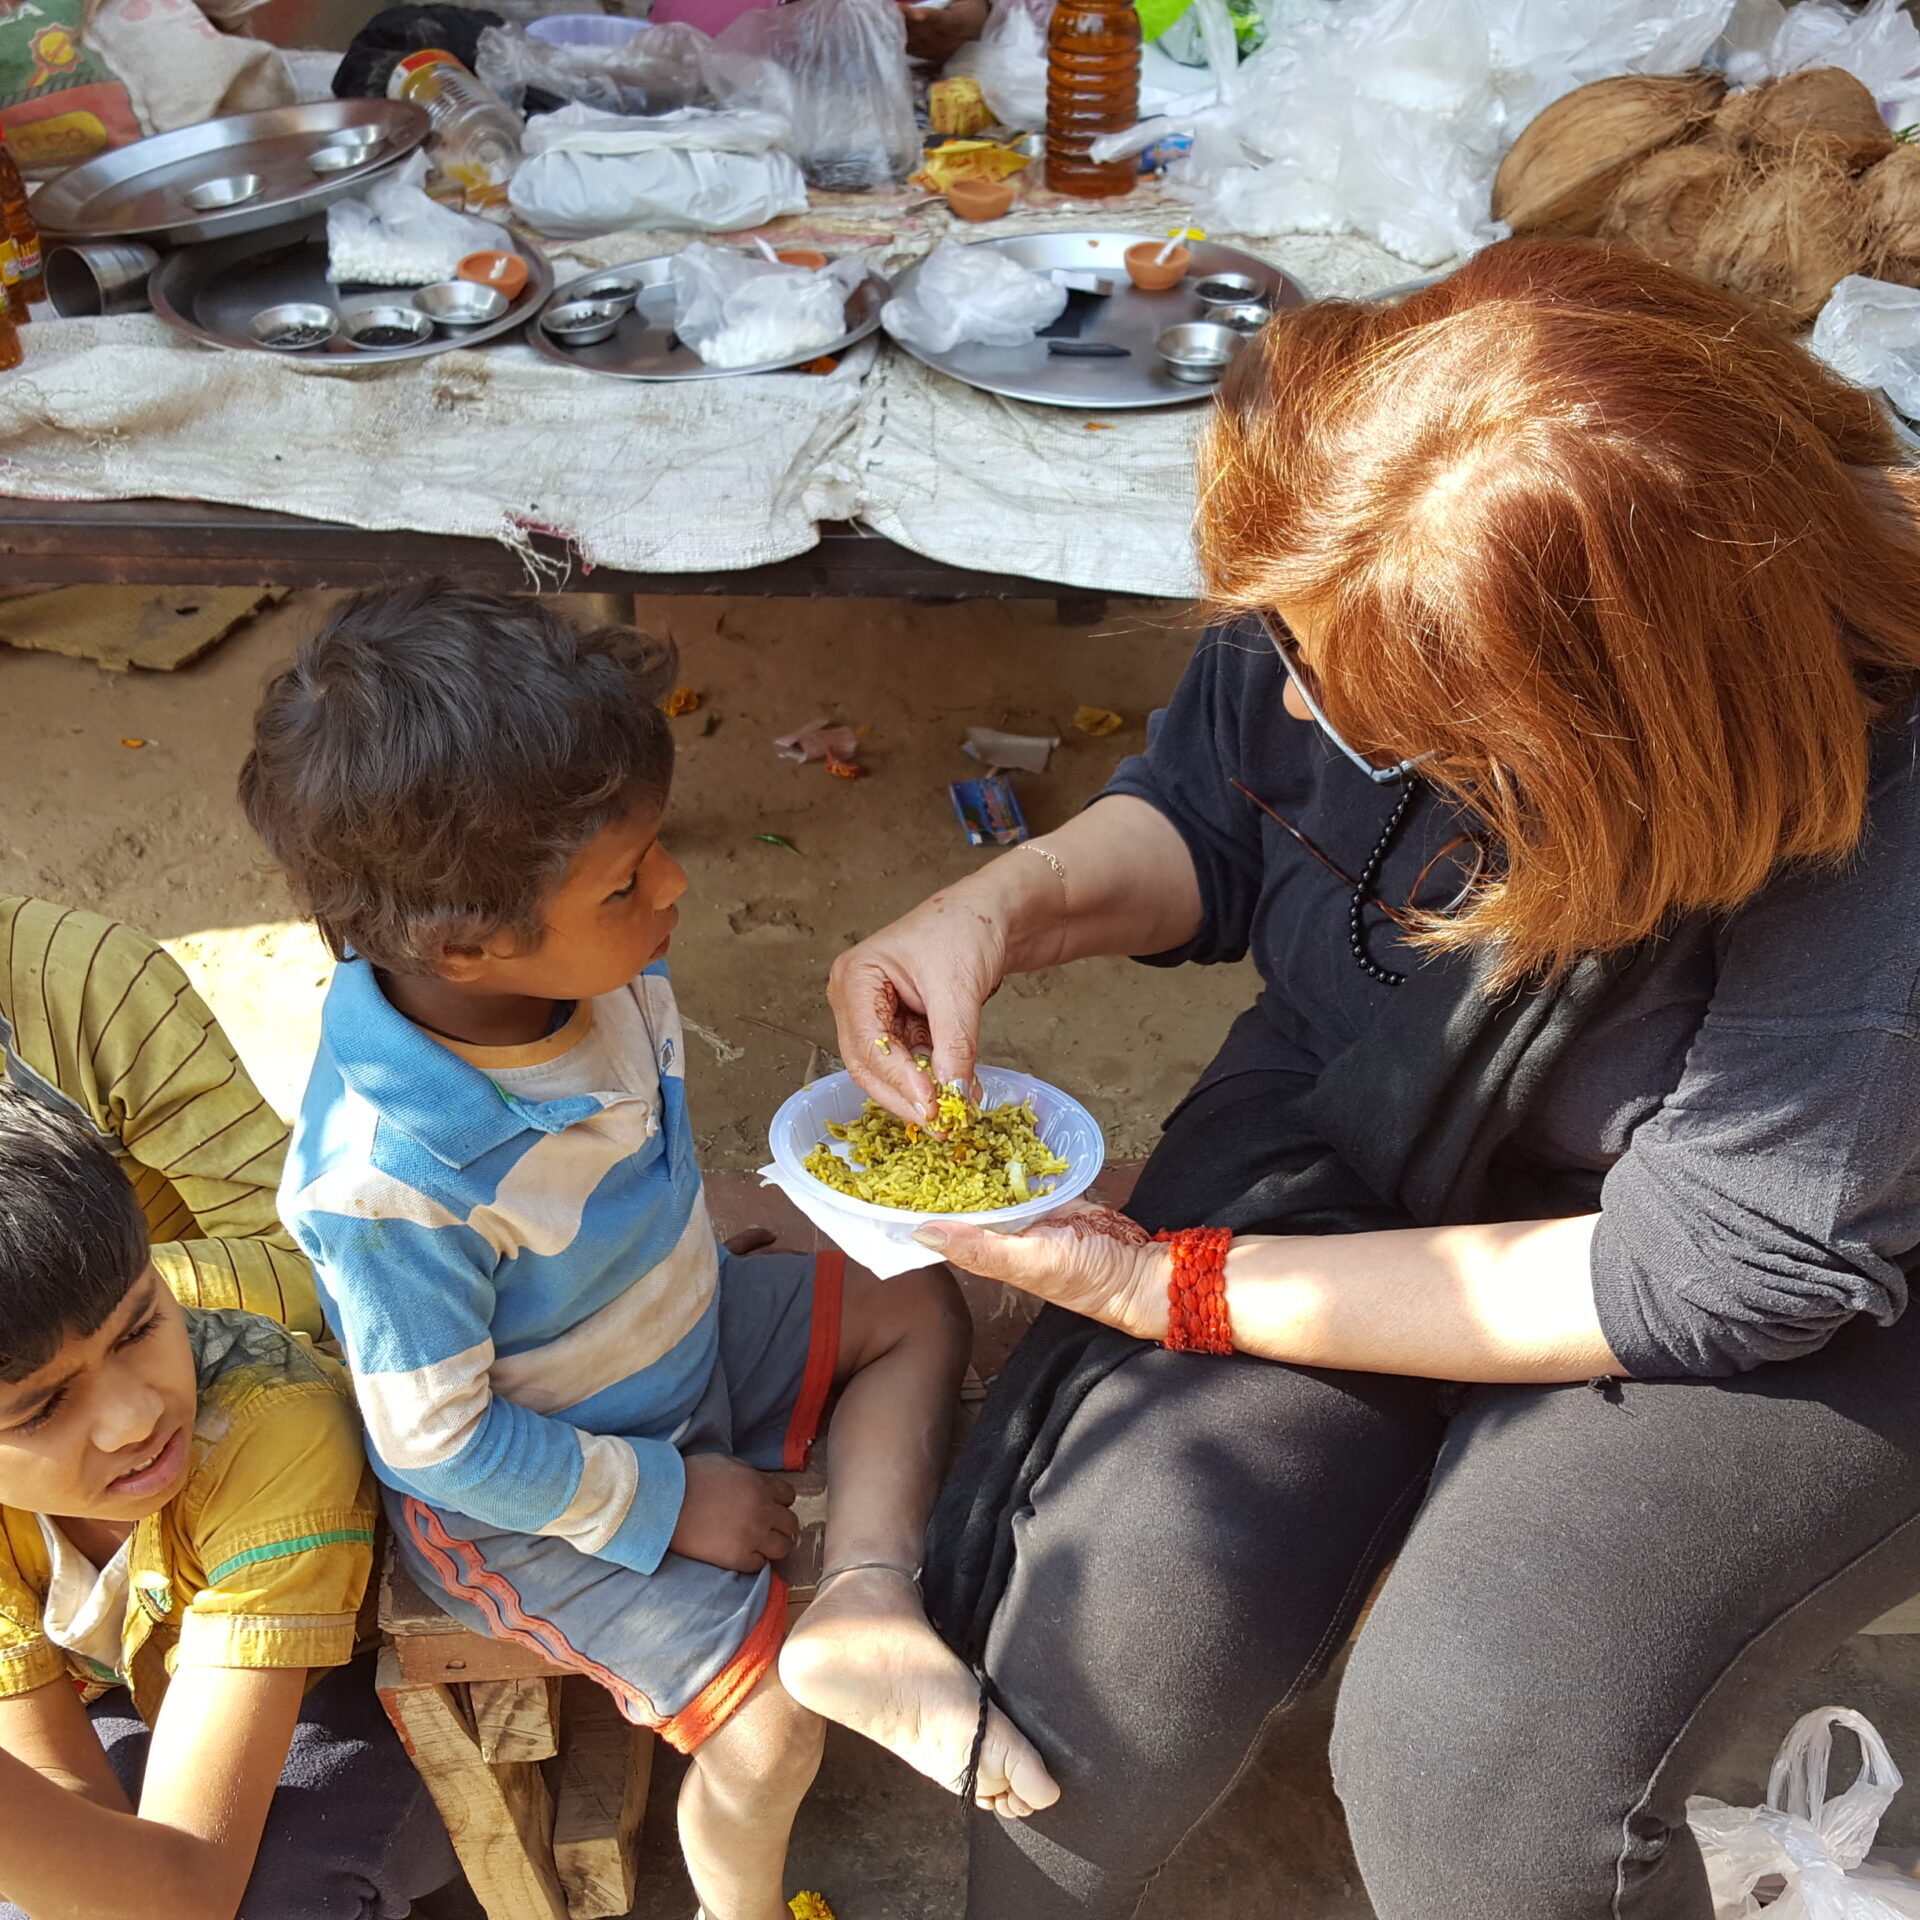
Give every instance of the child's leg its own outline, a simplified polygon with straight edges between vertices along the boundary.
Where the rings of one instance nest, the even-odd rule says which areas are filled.
[[[954,1792],[964,1783],[978,1725],[979,1684],[928,1625],[912,1576],[919,1567],[925,1530],[946,1463],[953,1411],[966,1363],[970,1323],[957,1287],[943,1266],[882,1282],[851,1265],[847,1270],[838,1376],[845,1383],[830,1431],[828,1516],[821,1590],[782,1651],[779,1671],[790,1693],[818,1713],[864,1734]],[[1035,1750],[997,1709],[990,1714],[978,1770],[979,1804],[1016,1817],[1052,1803],[1059,1792]]]
[[[789,1920],[782,1890],[785,1862],[792,1821],[817,1771],[823,1747],[824,1723],[790,1696],[770,1671],[735,1711],[696,1749],[677,1802],[680,1834],[690,1876],[701,1901],[702,1920]]]

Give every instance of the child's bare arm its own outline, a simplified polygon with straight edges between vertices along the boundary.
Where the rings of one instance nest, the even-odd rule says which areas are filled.
[[[127,1814],[133,1811],[71,1682],[63,1678],[23,1694],[0,1700],[0,1752],[14,1757],[49,1781],[104,1808]]]
[[[139,1814],[105,1803],[98,1772],[53,1697],[63,1692],[89,1741],[93,1732],[64,1681],[13,1702],[0,1722],[0,1808],[0,1886],[26,1911],[99,1920],[233,1920],[254,1865],[269,1808],[289,1750],[307,1678],[305,1669],[256,1670],[184,1668],[173,1680],[150,1747]],[[96,1739],[99,1766],[112,1778]]]

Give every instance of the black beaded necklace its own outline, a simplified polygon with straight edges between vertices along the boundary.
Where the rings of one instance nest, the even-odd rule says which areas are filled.
[[[1385,987],[1404,985],[1407,975],[1376,962],[1367,951],[1364,911],[1397,836],[1410,811],[1421,784],[1409,776],[1393,810],[1366,861],[1353,888],[1348,917],[1349,946],[1355,962],[1367,976]]]

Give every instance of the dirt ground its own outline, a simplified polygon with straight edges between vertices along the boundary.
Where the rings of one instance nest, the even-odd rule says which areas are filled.
[[[834,1045],[821,985],[838,950],[990,856],[963,843],[946,784],[984,771],[959,751],[969,724],[1062,736],[1048,774],[1016,778],[1035,832],[1068,818],[1143,739],[1145,716],[1175,682],[1194,638],[1185,607],[1121,602],[1094,628],[1058,625],[1052,602],[930,605],[869,601],[661,598],[639,604],[641,623],[676,639],[701,710],[675,723],[682,749],[669,838],[692,878],[674,959],[678,998],[695,1029],[689,1082],[706,1165],[736,1171],[764,1164],[767,1118]],[[289,1112],[310,1059],[326,960],[249,833],[232,794],[259,688],[321,616],[329,597],[303,594],[266,613],[196,665],[168,674],[111,674],[59,656],[0,650],[0,752],[9,798],[0,820],[0,891],[29,891],[121,918],[162,938],[189,966],[273,1103]],[[1039,1073],[1081,1096],[1104,1123],[1114,1157],[1137,1157],[1252,991],[1241,968],[1167,976],[1115,960],[1012,982],[988,1011],[985,1057]],[[861,725],[865,777],[850,783],[776,758],[772,737],[823,715]],[[1071,715],[1086,703],[1121,712],[1126,727],[1106,739],[1075,734]],[[798,852],[755,838],[779,834]]]
[[[1066,818],[1143,739],[1145,715],[1172,687],[1194,638],[1187,608],[1120,603],[1095,626],[1060,626],[1051,602],[923,606],[884,602],[658,599],[639,605],[641,623],[674,635],[702,709],[678,723],[683,750],[670,839],[693,881],[674,955],[678,994],[696,1035],[689,1078],[705,1164],[735,1175],[763,1163],[767,1118],[833,1045],[820,985],[837,950],[987,857],[962,843],[944,789],[979,770],[958,751],[970,723],[1064,736],[1049,774],[1018,779],[1026,815],[1037,832]],[[146,927],[183,957],[272,1101],[289,1112],[311,1053],[327,960],[252,840],[232,795],[258,689],[323,612],[327,596],[301,595],[263,616],[197,665],[169,674],[111,674],[59,656],[0,650],[0,892],[28,890]],[[985,1057],[1039,1072],[1085,1098],[1106,1128],[1113,1157],[1136,1158],[1253,991],[1243,968],[1164,975],[1114,960],[1014,982],[987,1011]],[[1287,1914],[1295,1920],[1368,1920],[1325,1759],[1332,1690],[1324,1687],[1291,1717],[1149,1892],[1139,1920],[1224,1920]],[[794,1836],[793,1884],[827,1890],[842,1920],[959,1920],[964,1900],[964,1815],[952,1799],[864,1743],[838,1732]],[[1856,1639],[1779,1703],[1768,1703],[1703,1785],[1743,1804],[1759,1798],[1771,1753],[1794,1712],[1834,1698],[1867,1710],[1903,1757],[1920,1751],[1920,1636]],[[687,1920],[694,1906],[671,1836],[679,1763],[664,1754],[656,1779],[637,1920]],[[862,725],[866,777],[849,784],[775,758],[771,737],[823,714]],[[1068,724],[1082,703],[1119,710],[1127,726],[1110,739],[1080,737]],[[1899,1846],[1920,1844],[1920,1801],[1907,1794],[1882,1835]],[[457,1893],[436,1904],[436,1920],[480,1920]],[[797,853],[755,839],[783,835]]]

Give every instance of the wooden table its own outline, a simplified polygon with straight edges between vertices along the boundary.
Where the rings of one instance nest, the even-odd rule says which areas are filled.
[[[512,590],[532,584],[519,556],[501,544],[483,539],[407,531],[373,531],[272,511],[163,499],[120,501],[47,501],[0,496],[0,550],[8,583],[45,585],[262,586],[353,588],[442,572],[468,583]],[[929,560],[849,523],[827,523],[813,551],[762,567],[714,573],[648,573],[574,565],[548,583],[556,590],[623,595],[732,595],[867,597],[944,600],[978,598],[1053,599],[1065,620],[1097,620],[1107,597],[1015,575],[978,571]],[[558,540],[534,536],[536,552],[564,568],[569,552]]]

